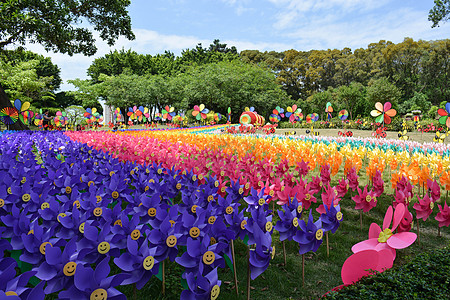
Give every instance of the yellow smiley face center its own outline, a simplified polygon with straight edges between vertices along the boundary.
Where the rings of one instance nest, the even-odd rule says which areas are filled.
[[[208,219],[208,224],[212,225],[213,224],[215,223],[216,219],[216,217],[214,216],[210,216]]]
[[[69,262],[67,263],[66,263],[63,269],[63,271],[64,275],[69,276],[69,277],[74,275],[75,273],[77,264],[74,262]]]
[[[220,287],[217,285],[215,285],[211,290],[211,300],[216,300],[218,297],[220,293]]]
[[[52,247],[52,244],[49,242],[45,242],[41,244],[39,249],[41,254],[45,255],[45,248],[47,244],[51,246],[49,247]]]
[[[166,242],[167,246],[170,247],[175,247],[175,246],[177,242],[177,238],[173,235],[171,235],[167,237]]]
[[[90,296],[90,300],[106,300],[107,298],[107,291],[105,289],[101,288],[100,288],[93,291]]]
[[[97,217],[102,215],[102,208],[98,207],[96,207],[93,211],[94,216],[98,216]]]
[[[197,238],[200,234],[200,229],[197,227],[192,227],[189,232],[190,236],[193,238]]]
[[[208,252],[205,252],[203,256],[203,260],[204,264],[209,265],[211,265],[215,260],[215,256],[214,252],[210,251],[206,251]]]
[[[293,226],[296,227],[298,226],[298,219],[299,218],[295,217],[292,222]]]
[[[258,203],[261,207],[264,203],[265,204],[266,201],[262,198],[261,198],[258,200]]]
[[[341,213],[340,211],[336,213],[336,219],[339,221],[341,221],[343,217],[342,211]]]
[[[227,214],[229,214],[233,213],[233,207],[229,206],[228,206],[225,211],[226,211]]]
[[[273,226],[272,222],[268,221],[265,225],[265,228],[267,232],[271,231],[273,227]]]
[[[146,271],[147,269],[147,271],[152,269],[154,265],[154,257],[152,256],[147,256],[144,260],[143,262],[143,266]]]
[[[108,242],[104,241],[99,244],[97,248],[99,253],[101,254],[105,254],[109,252],[110,248],[110,244]]]
[[[316,236],[315,234],[317,240],[321,240],[323,237],[323,231],[322,229],[318,229],[316,232]]]
[[[141,230],[136,229],[132,231],[131,234],[130,233],[132,239],[135,240],[139,239],[141,234],[140,231]]]
[[[41,209],[43,210],[50,207],[49,203],[45,202],[41,204]]]

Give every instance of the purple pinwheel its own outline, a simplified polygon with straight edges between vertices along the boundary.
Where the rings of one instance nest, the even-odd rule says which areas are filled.
[[[248,234],[248,230],[246,228],[248,218],[244,217],[244,213],[243,211],[239,212],[238,208],[230,214],[225,214],[224,217],[225,220],[228,225],[228,228],[232,231],[234,235],[233,240],[237,238],[244,240],[245,236]],[[220,195],[219,198],[221,198]]]
[[[335,206],[331,204],[329,209],[327,205],[324,205],[326,214],[320,214],[320,220],[322,221],[322,225],[323,231],[330,231],[334,234],[338,228],[343,217],[342,213],[340,210],[340,205]]]
[[[269,265],[274,250],[271,246],[272,239],[271,238],[271,233],[268,231],[264,233],[261,229],[256,222],[253,225],[252,231],[255,245],[256,248],[250,249],[250,253],[249,262],[251,274],[252,281],[265,271]]]
[[[58,247],[47,247],[45,257],[46,261],[41,264],[33,270],[37,271],[36,277],[47,282],[47,285],[45,289],[45,293],[48,294],[54,293],[64,289],[67,289],[74,284],[74,275],[77,267],[84,263],[77,260],[76,238],[72,238],[66,245],[63,251]]]
[[[199,272],[195,273],[190,273],[186,274],[186,279],[189,289],[190,290],[183,290],[181,294],[181,299],[190,300],[205,299],[203,300],[216,300],[220,293],[220,288],[221,282],[218,278],[217,271],[217,267],[210,272],[204,276]]]
[[[292,240],[293,236],[296,234],[299,220],[297,216],[297,209],[290,209],[286,203],[283,207],[283,211],[278,210],[278,214],[281,219],[276,223],[275,228],[280,234],[280,241],[288,240]]]
[[[304,220],[299,220],[299,229],[293,239],[299,243],[300,248],[299,253],[304,254],[310,251],[316,252],[319,247],[323,241],[322,239],[323,237],[322,221],[319,219],[318,221],[314,222],[312,214],[312,210],[310,210],[308,221],[307,225]]]
[[[84,237],[78,242],[77,246],[79,250],[78,259],[86,261],[88,263],[96,263],[105,257],[118,257],[120,253],[118,246],[112,242],[113,235],[111,233],[111,226],[108,224],[100,228],[98,228],[90,223],[85,222],[82,230]]]
[[[234,202],[238,201],[243,198],[244,194],[244,185],[240,185],[240,184],[239,180],[234,181],[236,182],[231,181],[230,186],[226,188],[227,196],[227,198],[230,198],[232,202]]]
[[[181,257],[177,257],[175,260],[177,263],[186,268],[186,273],[197,273],[198,270],[202,274],[207,273],[211,271],[216,267],[225,268],[225,263],[224,258],[220,254],[226,245],[217,243],[210,246],[210,239],[209,235],[205,235],[202,239],[194,239],[190,237],[187,240],[187,251],[183,253]]]
[[[101,262],[97,264],[95,270],[88,266],[77,265],[74,277],[74,285],[64,291],[61,291],[58,295],[59,299],[112,299],[119,300],[121,299],[126,300],[126,296],[114,288],[122,283],[122,282],[130,276],[122,273],[108,277],[110,272],[109,261],[110,257],[105,257]]]
[[[181,216],[181,222],[178,223],[177,232],[182,234],[177,243],[177,244],[182,245],[186,245],[187,238],[190,237],[196,239],[200,238],[201,239],[205,234],[204,228],[206,227],[206,220],[205,218],[206,214],[206,210],[201,209],[200,207],[196,207],[194,216],[189,213],[191,212],[185,211]]]
[[[268,209],[269,206],[267,202],[268,199],[272,198],[272,197],[268,195],[264,195],[264,193],[265,187],[261,189],[259,193],[257,193],[259,192],[252,187],[251,188],[250,195],[244,198],[245,201],[248,205],[247,211],[249,211],[252,209],[260,209],[266,210],[268,214],[272,212]]]
[[[177,245],[178,239],[183,235],[176,231],[177,225],[174,220],[170,219],[170,215],[167,215],[163,221],[158,229],[151,230],[147,236],[151,247],[157,247],[156,252],[154,257],[157,261],[161,262],[168,257],[173,262],[178,254],[178,249]]]
[[[159,270],[159,261],[155,260],[156,248],[149,248],[148,241],[147,239],[144,240],[141,246],[139,246],[138,242],[132,239],[129,235],[127,241],[127,251],[122,254],[119,258],[115,258],[114,262],[119,268],[128,273],[131,277],[123,281],[124,285],[136,283],[136,288],[140,290],[148,281],[152,275],[156,275]]]

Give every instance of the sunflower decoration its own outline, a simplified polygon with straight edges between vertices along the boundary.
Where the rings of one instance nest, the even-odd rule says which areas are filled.
[[[438,143],[444,143],[444,141],[447,135],[446,132],[442,132],[436,131],[435,137],[433,138],[433,142]]]

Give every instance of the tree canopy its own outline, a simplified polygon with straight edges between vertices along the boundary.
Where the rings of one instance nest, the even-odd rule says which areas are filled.
[[[432,27],[435,27],[440,25],[438,24],[442,21],[444,22],[449,20],[450,16],[450,0],[434,0],[434,7],[429,11],[428,20],[432,22]]]

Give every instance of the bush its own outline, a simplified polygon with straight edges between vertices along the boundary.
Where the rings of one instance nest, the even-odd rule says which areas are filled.
[[[364,278],[357,283],[346,287],[339,291],[329,293],[324,299],[448,299],[450,294],[450,280],[448,274],[450,274],[450,248],[444,248],[435,250],[428,253],[423,253],[417,256],[407,264],[394,268],[373,276]]]

